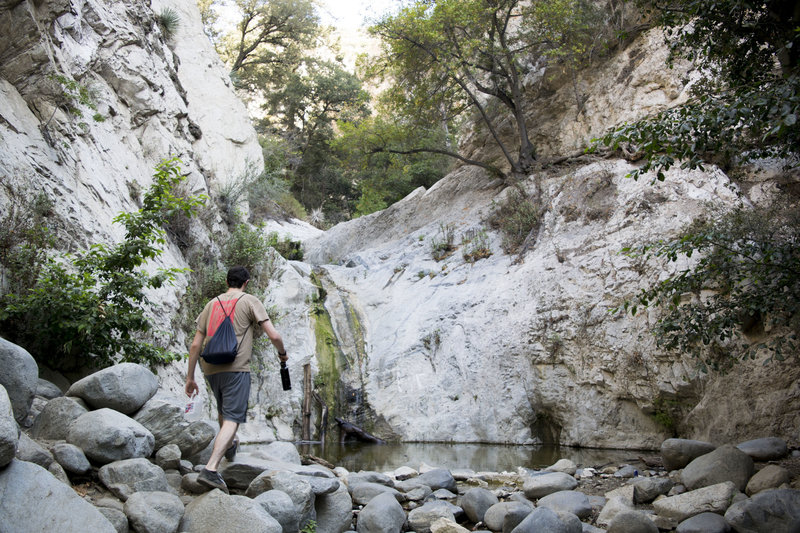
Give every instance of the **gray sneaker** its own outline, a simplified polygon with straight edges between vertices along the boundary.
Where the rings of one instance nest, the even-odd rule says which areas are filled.
[[[232,462],[235,458],[238,448],[239,443],[238,439],[235,439],[230,447],[226,451],[224,455],[227,461]]]
[[[215,471],[211,471],[205,468],[204,468],[198,476],[197,482],[213,489],[215,488],[221,490],[227,494],[229,494],[228,487],[219,473]]]

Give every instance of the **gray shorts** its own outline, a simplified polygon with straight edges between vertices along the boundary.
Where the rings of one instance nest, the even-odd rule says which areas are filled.
[[[239,423],[245,423],[247,411],[251,381],[249,372],[222,372],[205,376],[216,399],[218,411],[223,419]]]

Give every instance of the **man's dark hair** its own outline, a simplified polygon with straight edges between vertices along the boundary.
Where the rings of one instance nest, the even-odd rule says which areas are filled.
[[[250,275],[248,271],[245,267],[241,266],[236,266],[229,269],[227,275],[227,283],[229,287],[236,288],[241,288],[244,284],[244,283],[250,279]]]

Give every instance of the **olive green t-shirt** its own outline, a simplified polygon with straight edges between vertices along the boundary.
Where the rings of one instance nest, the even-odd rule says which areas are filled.
[[[196,329],[207,336],[200,352],[221,323],[226,313],[231,316],[234,329],[239,345],[236,358],[232,363],[221,365],[209,364],[200,356],[201,368],[205,376],[222,372],[249,372],[254,339],[261,335],[262,331],[260,323],[270,319],[261,301],[253,295],[246,293],[235,292],[219,294],[219,302],[216,297],[207,304],[196,320]],[[225,314],[220,305],[220,300],[224,308]]]

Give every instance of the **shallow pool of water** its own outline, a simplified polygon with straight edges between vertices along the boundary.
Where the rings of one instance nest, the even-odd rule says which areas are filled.
[[[437,443],[399,443],[377,444],[332,442],[328,443],[298,444],[299,453],[314,455],[351,471],[368,470],[384,472],[407,466],[417,469],[423,464],[450,469],[471,469],[477,471],[515,471],[519,466],[534,469],[544,468],[563,458],[570,459],[581,467],[596,467],[611,464],[617,465],[634,461],[640,456],[649,453],[641,451],[576,448],[543,445],[535,446],[491,444]]]

